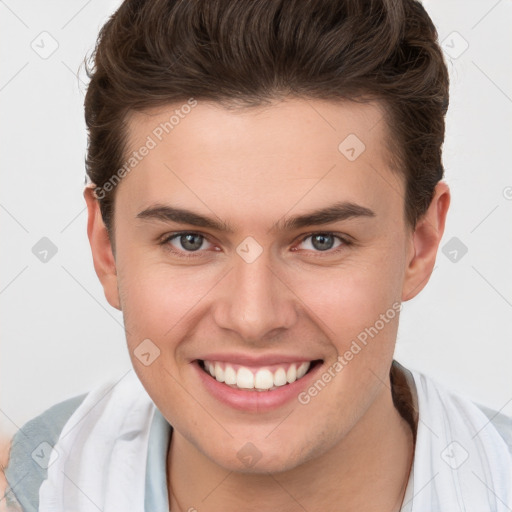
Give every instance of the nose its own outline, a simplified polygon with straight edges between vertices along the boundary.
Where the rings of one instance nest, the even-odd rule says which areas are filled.
[[[276,269],[272,267],[268,252],[264,251],[255,261],[249,263],[237,255],[234,255],[233,268],[226,277],[221,288],[221,296],[216,301],[214,316],[216,324],[221,328],[235,331],[245,342],[259,344],[282,333],[293,326],[297,319],[297,313],[295,297],[292,291]]]

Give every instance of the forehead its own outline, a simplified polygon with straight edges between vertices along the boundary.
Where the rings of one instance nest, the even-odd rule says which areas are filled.
[[[273,220],[295,205],[300,208],[318,207],[322,202],[351,201],[369,207],[384,207],[383,199],[387,198],[390,205],[402,197],[395,192],[403,186],[388,166],[387,128],[382,108],[376,103],[332,102],[317,100],[294,99],[278,102],[267,106],[238,109],[227,109],[217,104],[204,102],[175,104],[131,115],[128,120],[128,159],[133,152],[138,153],[135,164],[122,180],[118,193],[127,197],[132,208],[142,209],[156,203],[170,203],[184,207],[193,204],[203,212],[220,211],[241,215],[265,211]]]
[[[349,135],[355,135],[365,147],[365,151],[373,154],[384,148],[388,136],[383,107],[377,102],[359,103],[348,101],[331,101],[307,99],[289,99],[257,107],[232,107],[228,109],[216,103],[190,100],[141,112],[133,112],[127,119],[127,130],[129,147],[134,148],[144,143],[149,135],[157,145],[172,147],[177,154],[191,150],[195,153],[200,149],[213,155],[223,155],[227,151],[234,151],[233,156],[254,155],[256,144],[263,145],[268,154],[293,157],[293,153],[318,158],[316,151],[321,145],[330,152],[333,148],[339,152],[338,144]]]

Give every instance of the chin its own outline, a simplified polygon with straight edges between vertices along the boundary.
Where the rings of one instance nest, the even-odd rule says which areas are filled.
[[[305,446],[297,447],[294,451],[284,440],[280,440],[276,443],[252,442],[248,441],[239,443],[236,443],[236,448],[222,449],[217,452],[211,453],[205,453],[212,461],[226,470],[237,473],[258,475],[275,474],[290,471],[300,466],[313,457],[312,448],[306,441]]]

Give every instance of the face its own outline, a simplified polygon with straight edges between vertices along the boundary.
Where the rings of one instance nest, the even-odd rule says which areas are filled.
[[[401,300],[420,290],[430,269],[415,262],[419,244],[404,217],[404,184],[399,174],[387,167],[386,128],[379,105],[294,99],[259,108],[232,110],[201,102],[186,111],[167,133],[161,128],[180,105],[132,115],[129,121],[129,148],[140,153],[136,163],[117,186],[115,204],[115,255],[107,271],[108,248],[93,247],[96,267],[110,303],[123,311],[130,354],[135,371],[161,412],[193,449],[230,471],[272,472],[291,469],[328,452],[355,431],[389,391],[386,386],[396,338]],[[98,224],[98,209],[90,201],[90,211]]]

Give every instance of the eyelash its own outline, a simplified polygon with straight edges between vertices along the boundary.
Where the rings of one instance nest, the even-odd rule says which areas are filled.
[[[190,231],[182,231],[178,232],[174,232],[167,235],[159,242],[159,245],[164,246],[167,250],[176,255],[183,258],[194,258],[201,257],[203,251],[199,250],[195,251],[181,251],[177,250],[169,244],[169,242],[183,235],[191,234],[192,235],[197,235],[208,241],[207,237],[201,233]],[[303,236],[298,244],[304,243],[303,242],[314,235],[323,235],[332,236],[343,242],[338,247],[324,251],[314,251],[313,255],[322,257],[323,254],[334,255],[351,246],[354,243],[346,237],[344,237],[332,232],[315,231]]]

